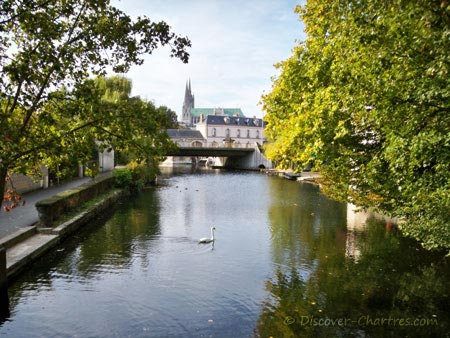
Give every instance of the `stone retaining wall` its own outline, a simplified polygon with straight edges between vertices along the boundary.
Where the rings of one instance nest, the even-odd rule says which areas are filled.
[[[94,218],[104,215],[110,215],[111,208],[122,198],[128,195],[128,190],[118,190],[116,189],[102,195],[102,199],[94,204],[82,210],[70,219],[54,228],[39,228],[38,232],[21,242],[17,243],[8,249],[8,259],[6,271],[8,279],[13,279],[29,264],[47,252],[61,243],[64,239],[77,231],[80,227],[88,225]]]
[[[28,176],[26,176],[22,174],[15,173],[10,175],[10,178],[12,182],[12,185],[10,181],[7,184],[6,189],[14,188],[16,191],[20,193],[24,193],[36,190],[40,188],[41,188],[41,186],[39,182],[34,180]]]
[[[114,178],[111,172],[96,178],[95,178],[90,181],[85,183],[80,186],[60,193],[50,198],[39,201],[36,205],[40,219],[40,227],[52,227],[53,223],[61,216],[69,212],[84,203],[109,190],[114,186]]]

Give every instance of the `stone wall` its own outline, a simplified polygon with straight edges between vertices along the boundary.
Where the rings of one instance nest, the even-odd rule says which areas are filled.
[[[9,176],[12,182],[11,186],[11,182],[8,182],[6,189],[10,189],[10,188],[14,187],[15,190],[20,193],[24,193],[36,190],[42,187],[41,184],[42,182],[36,181],[29,177],[22,174],[13,174]]]
[[[101,176],[83,184],[80,186],[60,193],[50,198],[37,202],[36,207],[38,211],[40,219],[40,227],[51,227],[58,218],[76,208],[82,204],[113,188],[114,184],[114,178],[112,172]]]

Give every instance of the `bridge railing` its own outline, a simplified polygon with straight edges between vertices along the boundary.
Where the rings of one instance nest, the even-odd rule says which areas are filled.
[[[228,142],[217,142],[215,141],[211,142],[189,141],[180,141],[178,140],[174,142],[180,147],[189,148],[228,148],[241,149],[246,148],[253,149],[257,147],[257,143],[255,142],[250,143]]]

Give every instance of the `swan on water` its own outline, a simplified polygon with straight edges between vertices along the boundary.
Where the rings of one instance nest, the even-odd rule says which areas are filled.
[[[210,243],[215,241],[214,236],[214,231],[216,230],[214,226],[212,227],[211,228],[211,238],[206,237],[199,239],[199,244],[201,244]]]

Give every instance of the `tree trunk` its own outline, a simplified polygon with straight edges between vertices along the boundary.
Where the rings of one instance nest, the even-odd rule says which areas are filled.
[[[1,209],[3,203],[3,199],[5,191],[6,183],[7,172],[7,168],[6,168],[2,166],[0,168],[0,192],[1,196],[0,203],[0,212],[2,212]]]

